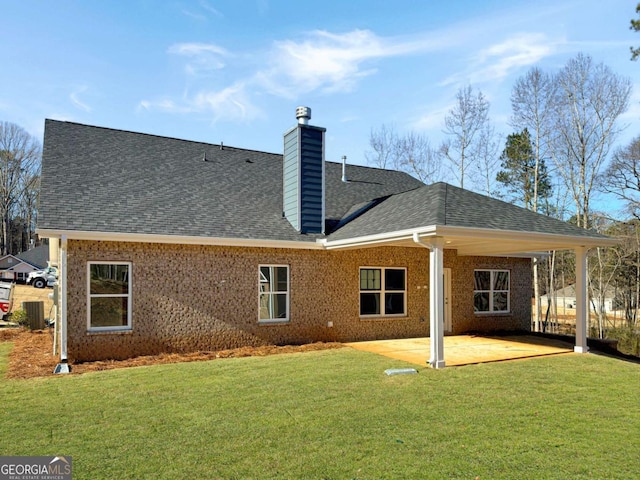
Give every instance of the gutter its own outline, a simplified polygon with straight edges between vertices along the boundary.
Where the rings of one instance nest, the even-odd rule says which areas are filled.
[[[153,243],[191,245],[223,246],[236,247],[279,248],[302,249],[322,249],[323,247],[315,240],[300,241],[286,240],[254,239],[218,237],[204,237],[169,235],[87,231],[48,229],[36,229],[36,233],[41,237],[54,238],[66,238],[76,240],[108,241],[119,242]]]
[[[59,292],[58,299],[60,303],[60,318],[58,319],[60,323],[60,361],[54,369],[54,374],[61,374],[70,373],[70,367],[68,363],[67,338],[67,256],[68,240],[66,235],[62,235],[60,242],[60,251],[59,262],[60,266],[59,279]]]

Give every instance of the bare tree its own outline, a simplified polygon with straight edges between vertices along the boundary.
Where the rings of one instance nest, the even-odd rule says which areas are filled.
[[[441,153],[451,162],[454,175],[459,181],[460,187],[464,189],[464,183],[467,171],[478,159],[478,147],[480,134],[487,124],[488,120],[489,103],[481,92],[474,94],[472,87],[468,86],[457,91],[455,104],[445,117],[445,127],[444,132],[450,138],[442,144]]]
[[[369,164],[382,169],[391,168],[398,169],[396,154],[396,145],[398,141],[398,137],[393,126],[384,124],[378,129],[371,129],[369,144],[372,150],[365,152],[365,158]]]
[[[512,91],[511,98],[512,111],[511,124],[519,130],[527,130],[530,134],[533,151],[534,166],[533,171],[533,196],[530,210],[538,212],[538,188],[540,184],[541,166],[550,154],[550,146],[552,135],[554,111],[553,104],[555,86],[552,77],[535,66],[523,76],[516,80]]]
[[[611,162],[604,175],[603,187],[605,191],[613,194],[626,203],[627,211],[636,219],[640,220],[640,136],[636,136],[626,147],[617,149],[614,154]]]
[[[528,132],[531,137],[533,160],[532,171],[528,172],[532,178],[532,187],[530,203],[526,206],[533,211],[538,212],[541,178],[547,172],[542,172],[545,164],[545,159],[549,156],[552,127],[552,121],[554,112],[553,103],[555,85],[551,77],[535,66],[523,76],[517,79],[512,90],[511,97],[512,113],[511,124],[518,129]],[[534,301],[537,305],[534,326],[534,331],[540,331],[542,327],[542,307],[540,293],[540,286],[539,263],[544,260],[535,257],[533,264]],[[552,287],[555,283],[552,276],[548,282],[547,294],[549,299],[553,297]],[[547,260],[550,274],[554,272],[554,255],[552,254]]]
[[[494,128],[488,121],[480,132],[478,139],[476,174],[476,183],[478,190],[484,193],[488,196],[497,196],[495,185],[497,172],[500,165],[500,159],[498,154],[499,148],[499,137]]]
[[[413,132],[409,132],[404,136],[397,139],[396,150],[397,163],[402,170],[406,171],[425,183],[431,183],[437,181],[441,178],[441,163],[439,160],[437,151],[431,147],[431,143],[426,136]]]
[[[437,151],[431,147],[431,143],[427,137],[413,131],[401,136],[396,133],[393,127],[382,125],[379,130],[371,130],[370,145],[373,150],[365,154],[369,163],[380,168],[392,168],[404,171],[412,175],[421,181],[427,183],[435,182],[442,178],[441,165]]]
[[[22,181],[24,188],[18,203],[19,207],[18,214],[23,218],[25,227],[23,233],[22,249],[29,248],[34,242],[35,227],[37,220],[37,210],[40,186],[40,177],[39,172],[35,173],[25,173]]]
[[[599,173],[620,130],[617,123],[619,117],[628,107],[631,90],[631,83],[629,79],[617,75],[602,63],[595,65],[590,56],[579,54],[569,61],[555,78],[557,88],[554,102],[555,108],[555,160],[558,171],[561,175],[575,202],[578,226],[588,228],[589,222],[590,202]]]
[[[11,215],[25,191],[25,179],[39,174],[41,154],[40,142],[17,125],[9,122],[0,122],[0,208],[1,226],[0,239],[2,246],[2,254],[6,255],[11,244],[10,231]]]

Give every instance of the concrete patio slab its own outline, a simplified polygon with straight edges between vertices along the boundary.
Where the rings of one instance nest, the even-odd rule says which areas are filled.
[[[497,337],[466,335],[444,337],[444,354],[446,366],[459,366],[480,363],[510,360],[541,356],[573,353],[573,346],[563,341],[532,336],[520,335]],[[425,367],[430,355],[430,346],[428,337],[416,338],[368,341],[347,343],[346,345],[359,350],[375,353]]]

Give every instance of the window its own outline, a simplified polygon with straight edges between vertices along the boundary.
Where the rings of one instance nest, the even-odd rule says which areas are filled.
[[[402,268],[368,268],[360,268],[360,316],[379,316],[406,315],[406,269]]]
[[[264,265],[259,267],[259,322],[284,322],[289,320],[289,267],[276,265]]]
[[[507,270],[476,270],[474,273],[475,278],[474,297],[474,311],[477,313],[506,313],[510,311],[510,272]]]
[[[131,263],[88,262],[88,329],[94,331],[124,330],[131,329],[131,308],[132,304],[131,283]]]

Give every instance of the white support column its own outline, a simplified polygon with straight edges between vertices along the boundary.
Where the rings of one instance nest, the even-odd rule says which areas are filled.
[[[60,243],[60,256],[59,260],[60,264],[59,275],[59,295],[58,300],[60,303],[60,336],[60,358],[62,362],[67,362],[67,254],[68,242],[66,236],[63,236]]]
[[[444,352],[444,305],[443,296],[444,292],[443,269],[444,238],[434,238],[429,241],[430,247],[430,348],[431,354],[429,362],[432,367],[437,369],[445,367]]]
[[[576,261],[576,285],[575,289],[576,293],[576,335],[574,351],[578,353],[588,353],[587,338],[587,315],[589,314],[587,288],[587,247],[578,247],[575,249]]]

